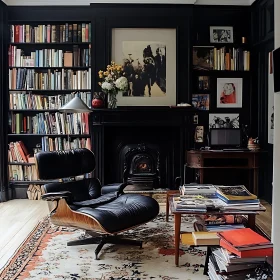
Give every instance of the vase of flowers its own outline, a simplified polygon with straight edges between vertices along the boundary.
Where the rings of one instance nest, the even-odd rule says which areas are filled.
[[[112,109],[117,108],[117,95],[119,91],[123,92],[128,90],[128,81],[126,77],[124,76],[125,74],[123,71],[123,66],[119,65],[112,61],[110,65],[108,65],[106,71],[99,70],[98,75],[99,73],[99,78],[102,79],[102,82],[98,82],[104,92],[108,95],[108,108]]]

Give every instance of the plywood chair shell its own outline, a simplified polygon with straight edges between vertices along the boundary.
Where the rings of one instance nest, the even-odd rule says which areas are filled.
[[[75,227],[75,228],[84,229],[90,231],[100,231],[104,233],[109,233],[103,228],[99,222],[92,217],[84,213],[80,213],[72,210],[68,205],[65,199],[61,199],[56,203],[58,203],[57,207],[51,214],[50,219],[53,224],[60,226]]]

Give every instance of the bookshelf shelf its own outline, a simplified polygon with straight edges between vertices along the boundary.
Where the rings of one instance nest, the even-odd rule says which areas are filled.
[[[61,45],[59,46],[68,45],[89,45],[92,43],[90,42],[65,42],[49,43],[34,43],[36,42],[32,43],[16,43],[12,42],[14,43],[10,43],[10,45],[19,46],[44,46],[48,45],[52,46]]]
[[[209,43],[203,44],[195,43],[194,42],[193,47],[213,47],[220,48],[224,47],[229,48],[248,48],[251,46],[247,43]]]
[[[61,93],[65,93],[78,92],[91,91],[91,89],[75,89],[59,90],[34,90],[18,89],[11,89],[8,91],[13,92],[26,92],[41,93],[41,92],[44,93],[49,93],[47,92],[56,93],[54,92]]]
[[[9,137],[25,137],[34,136],[41,137],[45,136],[54,137],[68,137],[68,134],[8,134]],[[69,137],[82,138],[88,138],[91,136],[88,134],[69,134]]]
[[[18,113],[23,112],[21,113],[26,112],[57,112],[60,110],[58,109],[9,109],[10,112],[20,112]]]
[[[64,69],[77,70],[84,70],[82,69],[86,70],[90,68],[91,67],[85,66],[68,67],[23,67],[9,66],[9,69],[28,69],[49,70],[47,69],[54,70],[60,70]]]
[[[41,184],[44,185],[42,184],[55,183],[60,181],[45,181],[41,180],[43,181],[9,181],[9,184],[12,185],[27,185],[32,184],[39,185]]]
[[[34,163],[29,163],[15,162],[11,162],[13,163],[8,163],[8,165],[16,165],[27,166],[31,166],[36,164]]]

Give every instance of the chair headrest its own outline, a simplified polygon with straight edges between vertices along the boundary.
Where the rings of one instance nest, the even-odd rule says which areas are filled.
[[[81,149],[76,149],[63,151],[47,152],[40,152],[35,154],[35,158],[37,166],[38,174],[39,179],[44,180],[58,179],[77,176],[89,173],[95,169],[95,157],[92,151],[83,148]]]

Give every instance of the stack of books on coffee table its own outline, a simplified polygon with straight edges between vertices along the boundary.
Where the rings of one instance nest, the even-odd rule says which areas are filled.
[[[253,279],[255,278],[245,278],[249,275],[251,277],[255,277],[257,267],[259,271],[264,266],[267,258],[268,257],[273,255],[273,244],[267,239],[252,230],[248,228],[234,230],[217,233],[217,236],[220,237],[220,247],[212,248],[212,253],[209,260],[208,267],[208,274],[211,280],[220,279],[218,280],[230,279],[234,280]],[[260,279],[266,279],[265,277]]]
[[[247,214],[254,213],[258,211],[265,211],[265,208],[261,204],[258,198],[247,190],[245,186],[224,186],[202,185],[198,185],[194,186],[186,187],[181,188],[181,196],[174,196],[174,205],[176,211],[192,211],[204,213],[211,211],[225,212],[228,214],[233,213],[237,214],[239,213],[241,214],[246,212]]]

